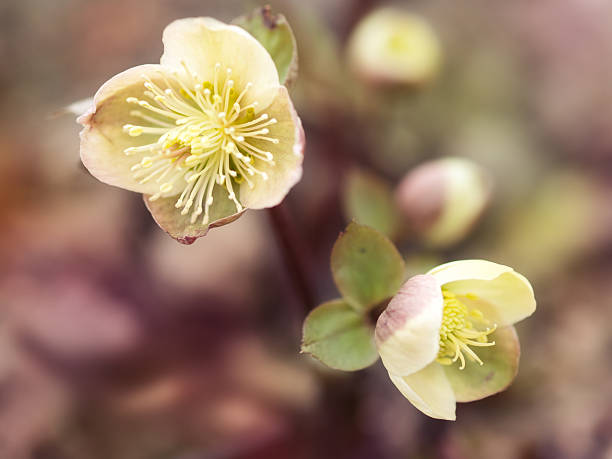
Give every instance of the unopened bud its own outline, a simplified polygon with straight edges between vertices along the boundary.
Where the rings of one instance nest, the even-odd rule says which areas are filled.
[[[383,8],[375,11],[364,18],[357,26],[353,32],[349,42],[349,60],[352,68],[360,76],[371,83],[392,84],[405,84],[412,85],[424,83],[430,80],[436,75],[440,65],[441,53],[439,41],[429,23],[417,15],[395,8]]]
[[[491,179],[484,169],[467,159],[449,157],[425,163],[410,171],[397,187],[395,198],[399,211],[410,230],[414,232],[430,247],[446,247],[458,242],[466,236],[476,223],[488,204],[491,196]]]

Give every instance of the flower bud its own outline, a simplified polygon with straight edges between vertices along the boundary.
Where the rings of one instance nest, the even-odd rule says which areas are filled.
[[[482,214],[491,199],[491,179],[484,169],[467,159],[449,157],[422,164],[408,173],[397,187],[395,196],[398,209],[409,228],[419,236],[426,245],[433,247],[446,247],[458,242],[466,236]]]
[[[440,64],[441,53],[439,41],[431,26],[421,17],[396,8],[383,8],[375,11],[364,18],[356,27],[351,36],[348,49],[350,65],[358,75],[369,82],[387,84],[403,84],[414,85],[430,81],[436,74]]]

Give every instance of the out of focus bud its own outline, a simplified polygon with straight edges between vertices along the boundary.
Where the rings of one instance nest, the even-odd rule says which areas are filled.
[[[489,202],[491,194],[491,179],[484,169],[467,159],[449,157],[422,164],[408,173],[398,186],[395,197],[398,208],[411,231],[415,232],[427,245],[434,247],[450,246],[465,237],[478,220]]]
[[[422,18],[414,14],[396,8],[382,8],[374,11],[364,18],[356,27],[351,36],[348,49],[350,65],[359,76],[372,83],[391,84],[420,84],[431,80],[436,74],[440,65],[441,53],[439,41],[431,26]]]

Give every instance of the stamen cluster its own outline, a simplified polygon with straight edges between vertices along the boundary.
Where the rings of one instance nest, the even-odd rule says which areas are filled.
[[[239,213],[243,208],[237,196],[239,185],[245,181],[249,188],[254,188],[253,177],[258,174],[264,180],[268,179],[267,173],[261,170],[263,164],[274,165],[274,158],[271,152],[257,147],[254,142],[261,146],[261,141],[276,144],[280,141],[270,135],[270,127],[278,122],[264,113],[257,113],[257,101],[243,103],[253,84],[248,82],[238,93],[230,68],[223,69],[220,63],[215,64],[213,81],[204,81],[183,63],[183,72],[174,70],[170,75],[160,72],[162,84],[157,84],[143,74],[145,90],[143,99],[128,97],[127,102],[141,107],[131,111],[130,115],[144,121],[146,125],[124,124],[123,129],[129,135],[135,137],[145,135],[156,136],[155,140],[145,145],[127,148],[123,151],[127,155],[147,153],[131,169],[134,178],[142,184],[152,181],[159,184],[159,191],[151,196],[150,200],[157,200],[164,194],[178,195],[175,206],[183,216],[191,212],[191,224],[203,213],[202,224],[207,224],[210,218],[209,211],[214,199],[213,191],[216,184],[224,187]]]
[[[482,361],[469,346],[483,347],[494,346],[495,342],[488,342],[488,336],[496,330],[496,325],[480,330],[475,325],[485,326],[489,323],[478,309],[469,310],[466,305],[461,302],[454,293],[442,289],[444,304],[442,323],[439,334],[439,343],[440,347],[436,361],[444,365],[450,365],[458,360],[461,362],[460,369],[464,370],[466,362],[464,352],[473,361],[483,365]],[[468,294],[469,299],[478,299],[474,294]]]

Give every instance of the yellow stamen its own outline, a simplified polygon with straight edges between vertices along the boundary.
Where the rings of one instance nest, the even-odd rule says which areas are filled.
[[[213,190],[216,185],[222,186],[239,213],[243,208],[237,196],[240,185],[244,180],[251,189],[255,183],[249,178],[258,175],[263,180],[268,180],[266,168],[275,165],[273,153],[261,149],[262,141],[274,145],[280,141],[272,135],[271,129],[278,121],[265,113],[256,113],[258,103],[254,101],[247,104],[244,99],[252,88],[252,82],[236,89],[236,82],[232,77],[232,69],[226,68],[223,72],[221,63],[215,64],[213,81],[203,81],[183,63],[184,72],[175,71],[170,74],[161,74],[160,83],[156,83],[144,74],[144,99],[129,96],[125,101],[139,106],[140,110],[131,111],[131,115],[151,124],[147,126],[124,124],[124,130],[129,136],[139,137],[145,134],[158,136],[156,142],[126,149],[124,154],[147,153],[132,168],[133,177],[140,183],[155,182],[159,185],[159,191],[150,198],[155,199],[172,192],[179,196],[174,206],[184,215],[191,213],[192,224],[203,213],[202,223],[206,224],[210,218],[210,207],[214,201]]]
[[[469,359],[482,365],[482,361],[469,346],[484,347],[493,346],[496,342],[489,342],[488,337],[496,330],[497,326],[487,327],[488,322],[480,310],[475,309],[469,310],[467,306],[460,301],[455,294],[443,289],[444,306],[442,324],[440,329],[439,340],[440,349],[437,356],[437,362],[444,365],[450,365],[459,360],[460,364],[460,370],[464,370],[466,363],[464,352]],[[477,296],[470,293],[465,296],[472,300],[476,300]],[[479,324],[481,328],[475,328],[474,323]],[[482,331],[483,325],[487,328]]]

